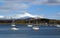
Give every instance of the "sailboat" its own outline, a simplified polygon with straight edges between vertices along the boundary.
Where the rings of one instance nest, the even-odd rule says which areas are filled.
[[[16,28],[15,20],[13,18],[12,22],[11,26],[12,26],[11,30],[15,30],[13,31],[18,30],[20,29],[18,28]]]
[[[15,24],[15,20],[13,18],[11,26],[17,26]]]

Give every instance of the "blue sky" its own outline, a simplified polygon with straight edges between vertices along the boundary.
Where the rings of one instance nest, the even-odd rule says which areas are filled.
[[[14,14],[19,14],[25,12],[27,12],[33,14],[38,15],[49,18],[56,19],[60,19],[60,0],[0,0],[0,15],[9,16],[16,15]]]

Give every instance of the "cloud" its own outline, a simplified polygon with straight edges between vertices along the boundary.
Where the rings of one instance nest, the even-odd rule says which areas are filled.
[[[31,2],[36,0],[3,0],[6,1],[13,1],[18,2],[16,1],[21,2]]]
[[[5,13],[10,13],[10,10],[0,10],[0,13],[7,14]]]
[[[60,18],[60,12],[55,15],[58,16],[59,16]]]
[[[22,3],[11,1],[3,1],[5,4],[2,6],[0,6],[0,12],[2,13],[6,13],[4,12],[9,13],[11,12],[9,11],[18,11],[27,9],[29,6],[28,4]]]
[[[47,17],[50,19],[56,19],[60,20],[60,12],[53,15]]]
[[[3,2],[5,4],[1,6],[0,4],[0,12],[3,13],[10,13],[10,11],[14,11],[18,12],[22,11],[26,11],[26,8],[27,10],[30,6],[35,5],[42,5],[40,4],[45,5],[60,5],[60,0],[2,0],[4,1],[0,1],[1,2]],[[23,2],[29,2],[27,4]]]
[[[31,6],[31,5],[41,5],[42,4],[42,5],[60,5],[60,0],[3,0],[2,2],[4,2],[6,4],[0,7],[0,9],[25,9],[25,8],[28,8],[29,6]],[[28,4],[26,4],[21,2],[28,2]],[[0,1],[1,2],[1,1]]]
[[[45,4],[48,5],[60,5],[60,1],[58,0],[47,0],[49,1]]]
[[[38,3],[38,5],[42,4],[49,5],[60,5],[60,0],[5,0],[3,1],[12,2],[18,3],[21,2],[27,2],[31,4],[37,5]]]
[[[60,5],[60,0],[37,0],[32,2],[33,4],[37,4],[40,5],[38,4],[47,5]]]
[[[11,2],[6,2],[6,6],[10,6],[12,8],[23,9],[27,8],[28,6],[28,4],[21,3]]]

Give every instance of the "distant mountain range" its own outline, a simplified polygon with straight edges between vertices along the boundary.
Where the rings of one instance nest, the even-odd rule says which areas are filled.
[[[42,16],[38,15],[34,15],[27,13],[23,13],[21,14],[17,14],[13,16],[0,16],[0,19],[4,20],[5,18],[5,20],[8,19],[8,20],[11,19],[21,19],[32,18],[36,18],[34,19],[41,18],[45,18]]]

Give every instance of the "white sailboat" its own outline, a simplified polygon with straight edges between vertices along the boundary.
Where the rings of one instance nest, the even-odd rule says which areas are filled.
[[[12,30],[19,30],[19,28],[14,27],[12,28],[10,29]]]
[[[33,30],[39,30],[39,27],[37,26],[32,27]]]
[[[60,25],[55,25],[58,27],[60,27]]]

